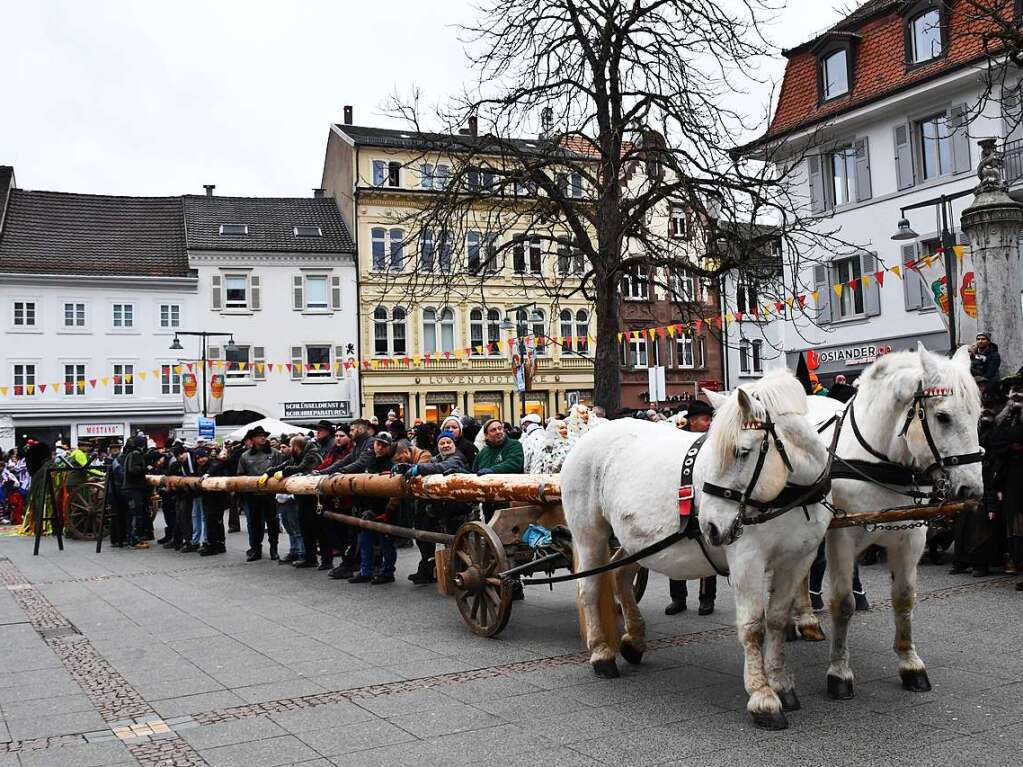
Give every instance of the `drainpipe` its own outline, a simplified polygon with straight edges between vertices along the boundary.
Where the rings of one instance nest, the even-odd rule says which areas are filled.
[[[729,362],[727,338],[728,330],[728,324],[725,319],[727,312],[727,301],[725,288],[727,283],[727,273],[720,276],[719,287],[719,300],[720,314],[722,321],[722,332],[719,339],[721,352],[724,390],[730,389],[729,372]]]

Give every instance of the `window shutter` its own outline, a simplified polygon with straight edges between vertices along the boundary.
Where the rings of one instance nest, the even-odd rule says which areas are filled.
[[[920,276],[916,271],[906,268],[906,264],[916,261],[918,250],[918,243],[910,243],[901,247],[904,300],[906,310],[919,310],[922,305],[922,281]]]
[[[971,168],[970,153],[970,144],[967,120],[968,114],[968,107],[965,103],[951,107],[949,120],[952,131],[952,143],[954,170],[955,174],[969,172]]]
[[[861,255],[861,264],[862,274],[866,276],[870,276],[869,284],[865,285],[860,284],[864,294],[864,309],[866,316],[875,316],[881,314],[880,295],[880,287],[872,275],[878,270],[877,263],[876,253],[865,253]]]
[[[814,265],[814,274],[815,290],[818,291],[818,315],[816,321],[818,325],[825,325],[832,323],[832,308],[831,299],[832,295],[830,282],[829,278],[830,270],[827,265]]]
[[[854,145],[857,201],[862,201],[870,199],[872,195],[870,169],[868,145],[868,139],[865,137],[856,141]]]
[[[305,308],[304,299],[304,277],[301,275],[295,275],[293,278],[293,310],[300,311]]]
[[[261,310],[260,277],[256,275],[252,275],[250,278],[250,310]]]
[[[261,346],[252,346],[252,376],[254,380],[265,380],[267,372],[265,365],[265,347]]]
[[[1019,137],[1021,109],[1021,98],[1020,83],[1010,86],[1004,85],[1001,92],[1001,107],[1003,126],[1003,134],[1008,142]]]
[[[821,163],[822,159],[820,155],[812,155],[807,158],[809,173],[811,212],[816,213],[823,212],[826,208],[826,203]]]
[[[334,358],[332,362],[334,366],[334,373],[336,378],[340,380],[344,378],[346,372],[344,367],[345,357],[345,350],[343,346],[339,345],[334,347]]]
[[[906,124],[894,126],[895,159],[897,180],[897,188],[901,190],[914,186],[913,156],[910,125]]]
[[[216,346],[209,346],[207,349],[207,358],[210,360],[220,360],[222,357],[221,352],[221,348]]]
[[[341,285],[341,280],[340,276],[330,276],[331,286],[331,309],[337,311],[342,308]]]
[[[291,349],[291,362],[292,366],[291,375],[291,380],[302,380],[304,373],[304,351],[302,346],[293,346]]]
[[[222,275],[211,275],[211,308],[215,311],[220,311],[222,308]]]

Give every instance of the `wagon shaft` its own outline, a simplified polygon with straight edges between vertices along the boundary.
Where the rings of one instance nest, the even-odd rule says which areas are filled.
[[[977,501],[962,501],[926,506],[913,506],[881,510],[874,512],[851,513],[833,518],[830,525],[831,529],[851,527],[861,525],[895,523],[911,521],[923,521],[943,517],[951,517],[962,513],[975,511],[979,505]]]

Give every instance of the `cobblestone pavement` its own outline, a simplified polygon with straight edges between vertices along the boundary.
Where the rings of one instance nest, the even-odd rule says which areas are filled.
[[[530,589],[524,602],[515,603],[509,627],[495,640],[481,639],[466,631],[452,602],[429,588],[414,588],[404,577],[418,559],[411,549],[400,549],[398,584],[376,587],[329,581],[323,572],[242,561],[243,536],[229,536],[229,555],[207,559],[161,550],[108,550],[97,556],[91,544],[69,541],[63,553],[49,540],[34,559],[30,539],[0,538],[0,721],[0,766],[90,767],[104,765],[244,767],[433,764],[570,765],[864,765],[873,763],[1003,765],[1017,762],[1023,743],[1023,660],[1020,621],[1023,599],[1007,576],[977,579],[946,575],[946,568],[922,567],[915,635],[935,689],[927,694],[904,693],[898,682],[883,567],[862,569],[875,610],[857,614],[851,636],[858,695],[850,702],[832,702],[823,693],[828,646],[801,642],[786,646],[804,708],[789,715],[790,729],[779,733],[757,732],[747,721],[729,588],[721,581],[717,610],[713,616],[663,616],[667,581],[654,576],[643,603],[652,645],[640,668],[622,667],[622,679],[607,681],[594,678],[578,638],[572,586]]]

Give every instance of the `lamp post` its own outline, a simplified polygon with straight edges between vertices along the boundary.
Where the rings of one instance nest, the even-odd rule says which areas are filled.
[[[912,204],[901,209],[901,216],[896,233],[890,238],[895,241],[917,240],[919,236],[912,228],[906,215],[907,211],[928,207],[938,206],[940,212],[941,228],[940,239],[943,252],[949,308],[947,324],[949,339],[949,355],[955,352],[958,344],[955,311],[956,277],[955,268],[955,238],[950,228],[950,223],[953,219],[951,203],[955,200],[973,194],[974,190],[970,189]]]
[[[526,349],[523,337],[517,336],[518,351],[523,379],[523,387],[521,393],[519,391],[521,404],[520,413],[520,417],[525,417],[526,413],[526,390],[525,369],[524,369]],[[506,311],[505,317],[500,326],[501,330],[507,333],[511,332],[516,328],[515,324],[511,319],[511,313],[531,308],[536,309],[535,301],[531,303],[525,304],[512,307]],[[515,352],[513,349],[512,353],[514,357]]]
[[[207,368],[208,364],[207,349],[207,339],[217,337],[228,337],[228,341],[224,348],[226,354],[237,350],[233,337],[233,333],[229,332],[185,331],[176,331],[170,349],[174,351],[182,351],[183,347],[178,336],[193,336],[202,338],[201,353],[201,368],[203,373],[202,386],[203,397],[202,402],[202,417],[207,418]]]

